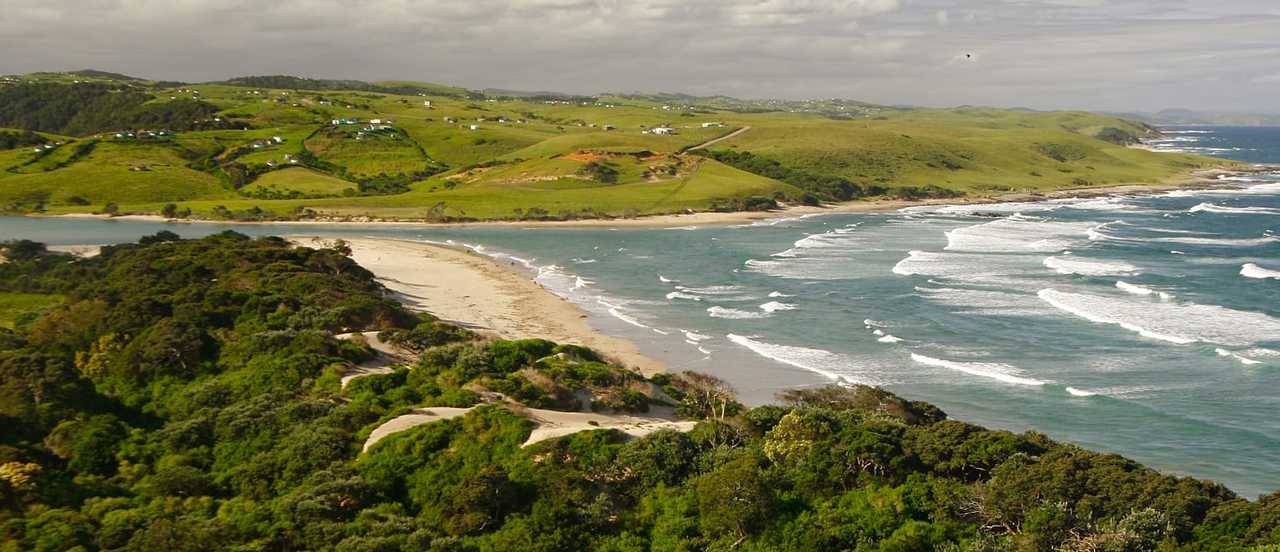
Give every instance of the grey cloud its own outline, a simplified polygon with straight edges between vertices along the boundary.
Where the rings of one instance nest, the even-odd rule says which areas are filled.
[[[364,0],[7,0],[0,30],[0,73],[92,67],[158,78],[200,81],[246,74],[288,74],[340,78],[429,80],[471,86],[593,92],[623,90],[670,91],[762,97],[848,97],[883,103],[939,105],[978,104],[1056,108],[1128,109],[1176,106],[1280,111],[1272,101],[1280,42],[1280,14],[1272,0],[709,0],[694,2],[671,0]]]

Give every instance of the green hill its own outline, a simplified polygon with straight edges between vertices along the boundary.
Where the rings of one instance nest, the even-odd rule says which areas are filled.
[[[81,143],[113,144],[97,156],[67,148],[36,161],[30,147],[0,151],[0,205],[12,212],[78,212],[99,210],[103,202],[117,203],[121,212],[156,212],[172,201],[203,219],[245,212],[281,217],[316,216],[446,220],[470,220],[628,216],[716,209],[763,209],[781,203],[807,203],[883,198],[972,197],[1168,180],[1205,168],[1233,165],[1228,161],[1188,155],[1161,154],[1125,147],[1155,132],[1144,124],[1098,114],[979,108],[919,109],[879,106],[848,100],[778,101],[662,94],[586,97],[498,94],[487,96],[457,88],[407,81],[341,81],[282,76],[242,77],[218,83],[186,84],[97,79],[77,84],[75,75],[42,73],[0,86],[0,126],[81,136]],[[258,180],[287,167],[306,178],[277,178],[256,186]]]

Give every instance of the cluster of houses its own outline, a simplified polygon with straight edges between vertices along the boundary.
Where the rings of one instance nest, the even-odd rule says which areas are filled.
[[[278,136],[272,136],[274,137],[254,141],[250,147],[254,149],[260,149],[276,145],[281,144],[286,140],[282,137]]]
[[[287,153],[283,155],[283,164],[288,164],[295,165],[299,163],[298,159],[293,155]],[[275,168],[281,165],[282,163],[278,163],[274,160],[270,160],[265,164],[270,168]]]
[[[368,125],[360,129],[356,134],[356,140],[360,140],[366,135],[373,135],[387,133],[394,131],[393,121],[389,119],[371,119]]]
[[[52,150],[62,145],[65,142],[57,141],[59,142],[47,143],[33,148],[33,153],[41,153],[47,151]]]
[[[676,129],[668,126],[660,126],[658,127],[649,128],[641,130],[643,134],[664,135],[672,135],[677,134]]]
[[[174,135],[170,130],[141,130],[139,131],[118,131],[113,134],[113,138],[117,140],[161,139]]]

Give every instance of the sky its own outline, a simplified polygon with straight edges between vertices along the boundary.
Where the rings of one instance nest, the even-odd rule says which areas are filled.
[[[586,93],[642,91],[764,98],[847,98],[886,104],[938,106],[970,105],[1147,112],[1172,107],[1211,110],[1280,112],[1280,0],[494,0],[5,0],[0,16],[0,73],[93,68],[158,79],[198,82],[248,75],[285,74],[321,78],[417,80],[462,86]]]

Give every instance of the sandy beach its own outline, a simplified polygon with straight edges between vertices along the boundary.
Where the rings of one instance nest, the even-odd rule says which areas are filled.
[[[590,347],[618,364],[648,375],[667,370],[663,363],[645,356],[628,340],[606,335],[592,328],[587,321],[588,315],[573,304],[539,285],[515,268],[470,251],[405,240],[343,237],[352,249],[352,259],[371,272],[407,306],[472,329],[506,339],[540,338]],[[291,241],[303,246],[320,247],[333,242],[335,238],[318,236],[291,236]]]

